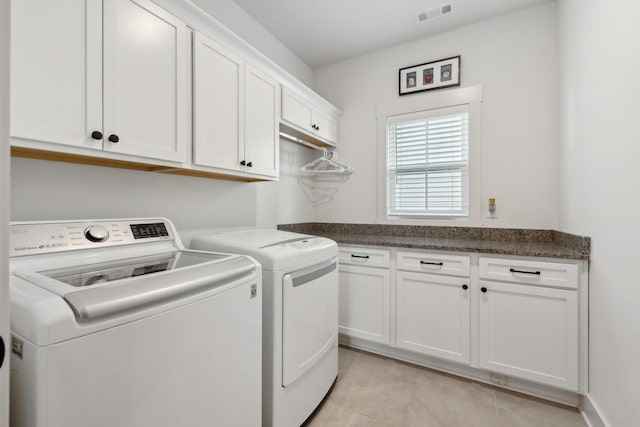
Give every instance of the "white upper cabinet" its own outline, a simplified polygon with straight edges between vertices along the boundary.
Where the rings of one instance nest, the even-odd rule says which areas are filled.
[[[315,107],[313,122],[315,126],[316,133],[322,138],[334,144],[337,144],[337,119],[329,114]]]
[[[194,39],[194,73],[193,89],[194,103],[194,134],[193,163],[200,166],[205,166],[234,171],[241,171],[245,168],[240,164],[244,159],[244,128],[241,124],[244,120],[244,86],[243,82],[244,66],[242,59],[202,34],[195,32]]]
[[[220,25],[209,20],[203,21],[203,12],[188,2],[162,2],[163,8],[151,0],[17,0],[12,2],[11,67],[11,141],[14,155],[191,175],[247,180],[271,180],[279,177],[279,147],[281,126],[288,122],[293,135],[304,135],[326,146],[335,146],[339,111]],[[282,82],[289,86],[284,104],[287,114],[282,114]],[[214,41],[202,34],[216,34]],[[193,29],[175,15],[188,20]]]
[[[149,0],[77,0],[53,1],[21,0],[12,3],[12,134],[14,138],[74,146],[178,162],[186,161],[188,105],[186,25]],[[62,148],[49,148],[55,151],[66,151]]]
[[[187,73],[188,67],[187,46],[187,30],[185,24],[149,0],[109,0],[104,2],[104,113],[105,149],[120,153],[176,161],[186,161],[187,144],[188,94]]]
[[[278,82],[244,61],[243,59],[197,31],[194,38],[194,165],[269,177],[277,177],[279,172],[279,141],[278,132],[279,104],[279,86]]]
[[[11,135],[16,138],[96,149],[102,149],[102,136],[95,140],[90,136],[95,131],[102,133],[102,0],[70,0],[60,1],[18,0],[11,3]]]
[[[296,93],[283,86],[282,95],[282,118],[284,122],[295,130],[299,131],[319,139],[324,145],[337,146],[337,123],[338,117],[332,113],[324,110],[316,105],[310,100]]]
[[[280,112],[279,107],[279,94],[280,88],[278,82],[268,76],[249,64],[245,65],[245,124],[244,128],[245,142],[245,155],[248,172],[277,177],[279,173],[279,136],[278,121]]]

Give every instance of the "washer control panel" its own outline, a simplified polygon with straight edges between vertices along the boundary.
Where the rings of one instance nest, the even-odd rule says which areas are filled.
[[[71,222],[49,223],[16,223],[10,225],[10,256],[18,256],[40,254],[65,251],[124,245],[174,239],[174,233],[169,222],[161,219],[150,219],[150,220]]]

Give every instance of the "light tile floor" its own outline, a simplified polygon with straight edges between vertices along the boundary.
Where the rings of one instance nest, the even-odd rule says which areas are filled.
[[[576,409],[505,391],[498,388],[352,349],[339,347],[339,376],[335,387],[315,416],[307,422],[309,427],[477,427],[587,427]]]

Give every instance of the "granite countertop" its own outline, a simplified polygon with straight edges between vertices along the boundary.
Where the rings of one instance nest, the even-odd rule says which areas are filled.
[[[315,223],[303,223],[301,224],[286,224],[277,226],[282,230],[310,234],[330,238],[338,243],[406,248],[495,254],[581,260],[590,260],[590,238],[552,230],[483,228],[477,227],[445,227],[357,224]]]

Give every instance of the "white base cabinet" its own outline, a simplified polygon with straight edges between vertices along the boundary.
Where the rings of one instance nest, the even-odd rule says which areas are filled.
[[[346,344],[351,339],[372,343],[370,349],[357,343],[359,347],[406,359],[409,351],[416,356],[410,359],[430,359],[456,363],[489,376],[494,373],[506,376],[507,385],[524,383],[569,393],[585,392],[587,384],[587,352],[588,262],[514,257],[500,257],[394,249],[383,249],[340,245],[340,331]],[[388,320],[386,316],[388,304],[391,314]],[[424,366],[439,366],[438,361]]]
[[[485,369],[534,381],[577,391],[579,384],[578,325],[578,298],[576,290],[556,289],[518,284],[493,282],[480,280],[481,291],[479,303],[479,365]]]
[[[398,271],[396,275],[396,291],[397,347],[432,356],[467,364],[470,363],[470,302],[469,279],[454,277]]]
[[[339,257],[340,261],[339,274],[339,333],[346,336],[365,339],[377,343],[390,344],[391,279],[388,264],[383,268],[371,267],[366,264],[370,262],[374,265],[379,265],[380,260],[388,259],[388,251],[376,250],[359,250],[355,248],[349,253],[341,248]],[[351,259],[359,265],[349,265]]]

